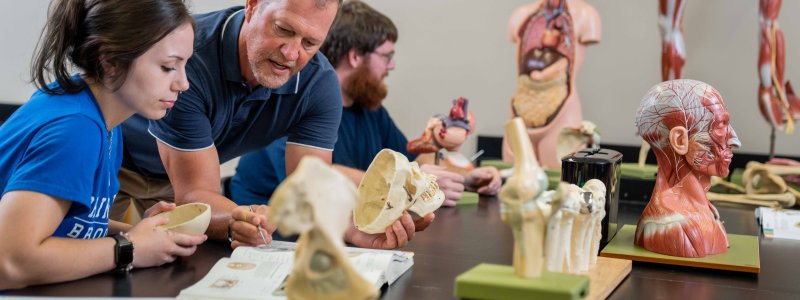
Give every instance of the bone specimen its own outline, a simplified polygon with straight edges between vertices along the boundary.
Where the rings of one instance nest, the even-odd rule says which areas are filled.
[[[513,263],[514,269],[517,276],[528,278],[540,278],[545,261],[543,245],[545,240],[545,228],[550,211],[543,193],[547,186],[547,178],[544,172],[539,166],[521,118],[517,117],[505,123],[505,133],[514,153],[515,160],[513,173],[502,187],[499,194],[501,202],[501,219],[511,227],[514,238]]]
[[[344,251],[343,236],[349,224],[348,220],[356,200],[356,191],[354,185],[343,175],[337,172],[318,158],[306,155],[301,161],[296,170],[279,185],[272,197],[269,221],[278,226],[278,231],[283,235],[299,234],[293,269],[285,284],[288,299],[376,299],[379,294],[378,290],[353,269]]]
[[[512,99],[511,110],[512,116],[520,116],[524,121],[535,152],[543,167],[555,168],[560,166],[560,157],[555,146],[559,135],[566,128],[580,128],[583,117],[575,85],[576,75],[582,64],[586,47],[599,41],[601,37],[601,24],[599,15],[593,7],[581,0],[543,0],[518,8],[512,15],[509,22],[509,36],[517,45],[518,80],[515,94]],[[509,163],[513,160],[507,141],[504,145],[503,159]]]
[[[505,124],[505,133],[513,149],[515,158],[514,171],[500,191],[501,209],[501,219],[510,226],[514,237],[513,264],[515,272],[518,276],[526,278],[538,278],[545,267],[548,271],[578,273],[588,271],[589,263],[595,263],[601,237],[601,221],[605,213],[605,185],[600,181],[595,179],[587,181],[584,190],[572,184],[560,183],[558,191],[545,191],[547,180],[543,171],[539,166],[526,133],[525,126],[521,118],[514,118]]]
[[[368,233],[381,233],[390,225],[401,217],[404,211],[408,210],[420,216],[424,216],[440,207],[444,199],[444,193],[439,189],[435,176],[421,172],[416,162],[409,162],[404,155],[389,149],[383,149],[375,157],[364,175],[358,189],[358,203],[353,213],[354,223],[359,230]]]
[[[639,135],[652,146],[656,155],[658,167],[655,185],[651,199],[640,218],[635,236],[635,243],[651,251],[668,255],[688,257],[698,257],[725,252],[728,246],[726,233],[716,208],[707,200],[706,192],[710,187],[711,176],[727,177],[733,147],[738,147],[740,143],[731,125],[726,107],[717,90],[703,82],[693,80],[679,79],[664,82],[656,85],[644,96],[637,111],[636,122]]]

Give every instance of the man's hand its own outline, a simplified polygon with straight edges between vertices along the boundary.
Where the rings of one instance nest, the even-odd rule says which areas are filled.
[[[170,211],[176,208],[176,204],[163,201],[159,201],[159,202],[147,209],[144,213],[143,219],[144,218],[151,217],[159,214],[165,212]]]
[[[440,189],[444,192],[445,200],[442,206],[454,206],[457,200],[461,199],[461,193],[465,190],[464,181],[465,180],[463,176],[457,173],[449,171],[444,167],[428,164],[420,166],[422,172],[434,175],[437,177],[437,183]]]
[[[360,231],[354,227],[349,228],[345,235],[345,241],[350,243],[358,247],[378,249],[392,249],[405,247],[413,237],[416,231],[424,230],[432,221],[435,217],[433,212],[418,220],[414,221],[408,212],[404,212],[400,219],[388,226],[383,234],[368,234]]]
[[[502,184],[501,176],[498,170],[494,167],[482,167],[474,169],[465,174],[465,185],[467,190],[471,191],[475,191],[480,194],[493,196],[497,194]]]
[[[231,239],[232,237],[231,247],[235,248],[239,246],[254,246],[272,243],[272,234],[276,228],[267,222],[267,216],[269,211],[269,207],[265,205],[252,205],[250,206],[239,206],[234,209],[232,213],[232,222],[230,225]],[[258,226],[262,227],[260,234]]]

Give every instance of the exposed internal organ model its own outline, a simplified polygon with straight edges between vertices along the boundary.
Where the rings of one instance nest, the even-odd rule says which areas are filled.
[[[575,77],[582,63],[586,45],[600,41],[601,27],[599,16],[595,9],[581,0],[545,0],[521,7],[514,12],[509,22],[510,37],[518,46],[517,58],[518,68],[518,85],[511,104],[512,117],[521,117],[524,121],[534,148],[541,164],[547,168],[556,168],[560,166],[560,160],[555,146],[559,135],[564,128],[580,128],[583,117],[575,86]],[[507,163],[514,160],[506,142],[502,156]]]
[[[683,15],[686,1],[682,0],[659,0],[659,10],[658,25],[660,30],[662,41],[662,57],[661,61],[662,81],[677,79],[681,79],[681,74],[686,58],[686,53],[683,35]]]
[[[711,176],[726,177],[729,172],[729,165],[733,155],[732,148],[741,145],[730,123],[728,112],[722,98],[716,89],[700,81],[679,79],[657,84],[644,96],[637,111],[636,122],[638,133],[654,150],[658,167],[655,186],[650,200],[639,220],[634,243],[651,251],[668,255],[687,257],[698,257],[725,252],[728,247],[726,232],[717,210],[709,201],[706,195],[711,183]]]
[[[357,204],[353,213],[354,223],[359,230],[370,234],[383,233],[387,227],[400,218],[407,209],[421,217],[438,209],[444,201],[444,195],[436,182],[436,176],[421,172],[416,162],[409,162],[405,155],[399,153],[389,149],[383,149],[375,157],[365,173],[358,188]]]
[[[377,299],[379,292],[375,287],[354,270],[344,250],[343,236],[349,224],[349,218],[356,201],[356,189],[349,179],[334,170],[317,157],[306,156],[301,161],[296,170],[279,185],[272,197],[269,221],[277,226],[279,232],[283,235],[299,234],[298,242],[292,271],[286,282],[286,292],[289,299]]]
[[[539,166],[533,151],[522,120],[518,117],[506,122],[505,131],[515,155],[514,173],[508,179],[498,195],[501,201],[501,219],[511,227],[514,237],[513,264],[516,275],[527,279],[540,277],[542,271],[579,273],[588,271],[589,264],[595,263],[601,237],[601,221],[604,215],[605,187],[601,181],[593,179],[588,181],[582,189],[574,185],[561,183],[558,191],[545,191],[548,182],[545,173]]]
[[[760,39],[760,48],[758,64],[760,82],[759,89],[759,107],[763,116],[770,124],[772,128],[784,131],[791,134],[794,128],[794,121],[800,118],[800,100],[794,93],[792,86],[784,77],[785,53],[784,35],[778,24],[777,20],[782,0],[760,0],[759,11]],[[774,153],[773,147],[774,137],[771,143],[770,155]]]
[[[438,114],[430,118],[427,123],[422,136],[415,140],[408,142],[407,147],[407,152],[421,155],[416,159],[420,164],[431,163],[444,165],[452,170],[463,173],[475,168],[471,161],[464,156],[459,151],[460,146],[465,142],[468,135],[475,131],[476,124],[472,112],[468,110],[468,105],[469,101],[462,97],[454,100],[448,116]]]

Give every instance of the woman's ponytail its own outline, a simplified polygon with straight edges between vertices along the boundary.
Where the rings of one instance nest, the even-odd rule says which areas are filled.
[[[50,6],[48,19],[36,48],[35,54],[32,59],[31,70],[32,81],[39,88],[50,94],[74,93],[84,88],[85,84],[81,81],[74,81],[70,74],[72,53],[85,37],[85,33],[82,24],[86,14],[86,0],[55,0]],[[51,75],[59,86],[47,86],[52,80]]]

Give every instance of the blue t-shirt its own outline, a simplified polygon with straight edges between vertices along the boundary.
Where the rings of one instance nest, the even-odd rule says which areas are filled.
[[[382,106],[374,111],[363,108],[348,107],[343,109],[338,134],[339,139],[336,143],[333,154],[333,163],[342,165],[361,170],[366,170],[379,151],[385,148],[391,149],[404,154],[411,160],[415,159],[416,155],[408,155],[406,148],[407,140],[391,118],[385,108]],[[262,204],[268,201],[277,185],[286,177],[285,166],[285,150],[286,138],[274,142],[264,149],[242,156],[230,185],[232,200],[240,205],[253,204]]]
[[[123,123],[123,133],[126,137],[124,166],[145,175],[160,178],[166,178],[166,173],[161,161],[154,137],[173,148],[189,151],[200,150],[215,146],[221,163],[225,162],[248,152],[263,148],[276,139],[287,135],[290,142],[329,150],[333,149],[341,113],[341,93],[336,73],[326,58],[318,51],[301,71],[280,88],[272,89],[261,86],[249,88],[239,66],[238,37],[244,18],[244,11],[240,6],[219,11],[194,16],[196,27],[194,53],[187,63],[187,77],[190,83],[190,89],[180,95],[175,105],[162,120],[151,121],[136,115]]]
[[[0,127],[0,189],[3,195],[11,191],[32,191],[73,202],[53,236],[77,238],[98,238],[107,236],[109,208],[119,188],[117,177],[122,158],[122,133],[119,126],[107,132],[104,119],[90,90],[87,88],[75,94],[51,95],[38,91]]]

